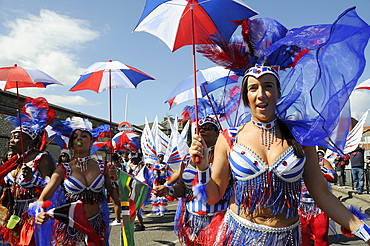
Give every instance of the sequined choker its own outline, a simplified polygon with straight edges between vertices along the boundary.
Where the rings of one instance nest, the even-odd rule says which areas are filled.
[[[277,119],[276,117],[273,121],[265,123],[261,122],[257,122],[253,120],[252,121],[253,124],[259,128],[260,128],[261,132],[261,141],[263,145],[267,147],[268,150],[270,150],[270,145],[271,147],[272,143],[276,141],[276,125]]]
[[[87,164],[90,159],[90,156],[85,156],[87,157],[80,158],[76,157],[75,160],[76,158],[76,167],[80,168],[81,172],[82,172],[87,170]]]

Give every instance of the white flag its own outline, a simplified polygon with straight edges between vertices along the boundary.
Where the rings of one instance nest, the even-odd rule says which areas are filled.
[[[368,109],[364,114],[360,120],[356,125],[349,133],[347,137],[345,146],[343,151],[346,155],[347,154],[355,150],[360,142],[362,135],[363,131],[363,127],[368,115]]]

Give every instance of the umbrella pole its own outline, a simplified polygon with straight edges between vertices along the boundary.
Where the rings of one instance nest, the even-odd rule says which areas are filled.
[[[20,106],[20,102],[19,91],[18,81],[16,81],[16,85],[17,99],[18,110],[17,114],[18,112],[18,117],[20,128],[20,134],[21,146],[22,156],[24,152],[24,150],[23,135],[22,130],[22,126],[20,110],[21,110]]]
[[[193,64],[194,82],[194,91],[195,109],[195,114],[196,130],[196,134],[199,134],[198,117],[198,111],[197,92],[197,88],[196,69],[196,61],[195,42],[194,14],[193,4],[191,4],[190,7],[191,15],[192,33],[192,48]],[[195,161],[195,162],[199,163],[200,161],[200,157],[196,156]]]
[[[195,109],[195,114],[196,130],[196,134],[199,134],[198,119],[198,111],[197,92],[197,87],[196,68],[196,60],[195,41],[194,14],[193,6],[191,3],[190,8],[191,13],[192,35],[192,48],[193,66],[193,71],[194,75],[193,77],[194,87],[194,91]]]
[[[109,97],[110,113],[110,143],[111,147],[110,156],[110,161],[112,162],[113,151],[112,136],[112,95],[111,78],[111,69],[109,69]]]

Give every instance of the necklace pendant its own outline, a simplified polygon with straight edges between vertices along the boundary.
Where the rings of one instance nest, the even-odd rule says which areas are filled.
[[[252,123],[259,128],[261,132],[260,137],[261,135],[261,142],[263,146],[267,147],[267,148],[269,151],[271,146],[277,139],[276,134],[276,130],[275,125],[276,127],[277,118],[276,118],[272,121],[267,123],[259,122],[252,120]]]
[[[79,168],[81,172],[87,171],[88,166],[87,166],[89,159],[90,161],[90,156],[85,156],[87,157],[79,158],[76,157],[76,167],[78,167]]]

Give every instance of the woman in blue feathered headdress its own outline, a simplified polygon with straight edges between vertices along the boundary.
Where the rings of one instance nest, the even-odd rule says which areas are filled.
[[[53,121],[55,115],[54,110],[50,109],[48,103],[45,98],[40,97],[34,99],[30,98],[26,98],[25,105],[17,117],[7,117],[15,129],[11,131],[11,135],[9,141],[9,146],[12,152],[17,154],[0,167],[0,182],[3,187],[7,187],[4,192],[9,196],[2,201],[4,206],[8,208],[8,215],[2,214],[2,220],[0,224],[0,233],[4,242],[8,242],[14,245],[35,245],[35,241],[33,235],[33,225],[31,216],[27,211],[29,204],[35,201],[40,195],[55,169],[55,161],[47,154],[41,151],[44,145],[41,140],[45,127]],[[10,223],[6,224],[10,215],[14,218],[21,218],[12,229]]]
[[[370,26],[360,19],[353,8],[344,12],[333,25],[306,26],[288,31],[279,23],[270,19],[256,19],[243,23],[243,42],[231,44],[217,40],[217,47],[203,47],[203,52],[216,61],[221,57],[221,63],[231,66],[236,65],[245,72],[242,87],[242,98],[245,106],[249,106],[251,113],[251,121],[238,127],[226,129],[217,141],[211,172],[209,167],[206,146],[201,136],[195,135],[190,150],[193,165],[198,168],[198,181],[204,188],[203,198],[213,205],[220,200],[225,192],[231,174],[234,180],[234,197],[223,219],[213,220],[207,229],[210,235],[205,245],[301,245],[298,210],[302,177],[313,198],[322,210],[338,223],[370,245],[370,227],[362,221],[364,217],[353,214],[329,191],[321,173],[314,145],[324,146],[336,152],[342,151],[348,131],[350,116],[348,101],[349,96],[364,68],[365,62],[363,53],[370,36]],[[217,54],[212,57],[212,49]],[[245,56],[239,56],[240,52],[244,52]],[[241,57],[245,60],[234,60]],[[251,66],[243,70],[247,64]]]

